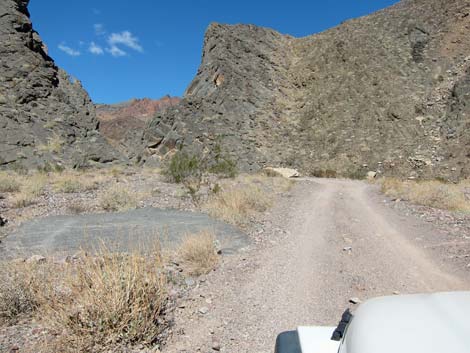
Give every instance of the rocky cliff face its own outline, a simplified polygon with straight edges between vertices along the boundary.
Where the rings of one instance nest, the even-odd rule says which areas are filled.
[[[81,165],[97,162],[104,163],[115,161],[119,156],[101,136],[98,131],[98,126],[94,106],[79,81],[71,79],[65,72],[57,67],[47,53],[47,49],[32,27],[27,8],[28,0],[1,0],[0,6],[0,167],[41,167],[46,164]]]
[[[464,0],[405,0],[392,7],[369,16],[349,21],[326,32],[303,38],[292,38],[268,29],[242,25],[230,26],[212,24],[206,32],[202,61],[199,71],[187,90],[181,104],[156,116],[149,124],[143,136],[146,160],[159,160],[176,148],[185,148],[193,151],[209,153],[217,142],[247,171],[270,165],[294,166],[308,173],[315,174],[330,170],[346,176],[362,176],[369,170],[409,177],[425,177],[440,176],[457,178],[470,175],[470,4]]]

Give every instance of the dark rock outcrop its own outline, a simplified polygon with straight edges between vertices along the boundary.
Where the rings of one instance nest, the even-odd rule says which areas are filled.
[[[376,170],[385,174],[412,177],[429,177],[438,176],[457,178],[470,175],[469,77],[470,63],[470,4],[464,0],[404,0],[396,5],[368,16],[348,21],[337,27],[319,34],[297,39],[268,29],[242,25],[229,26],[212,24],[206,32],[201,66],[195,78],[188,88],[181,104],[158,115],[149,123],[143,135],[144,150],[143,159],[157,162],[175,148],[185,148],[198,153],[210,153],[215,143],[220,143],[225,151],[238,161],[241,169],[252,170],[268,165],[294,166],[307,173],[316,174],[329,169],[345,176],[364,176],[368,170]]]
[[[0,6],[0,167],[12,167],[17,166],[29,168],[60,164],[66,166],[80,165],[92,163],[108,163],[121,158],[98,132],[98,122],[96,118],[95,109],[88,95],[77,80],[71,78],[62,70],[57,67],[47,53],[47,49],[32,26],[27,8],[28,0],[1,0]]]

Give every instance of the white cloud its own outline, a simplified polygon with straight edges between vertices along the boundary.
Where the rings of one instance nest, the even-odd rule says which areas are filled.
[[[104,53],[104,51],[101,46],[97,45],[95,42],[91,42],[88,49],[90,53],[91,53],[95,55],[103,55]]]
[[[93,25],[95,34],[99,36],[106,34],[106,32],[103,24],[98,23]]]
[[[101,11],[100,10],[96,8],[92,8],[92,11],[94,15],[100,15],[101,13]]]
[[[117,46],[114,45],[110,47],[105,50],[111,54],[111,55],[115,57],[119,57],[126,56],[127,54],[126,52],[117,47]]]
[[[108,43],[110,46],[110,48],[116,47],[116,49],[118,45],[122,45],[132,49],[139,52],[143,52],[143,48],[139,43],[139,42],[138,38],[133,35],[130,31],[124,31],[120,33],[112,33],[108,38]]]
[[[79,56],[81,53],[79,51],[75,50],[72,48],[67,46],[63,43],[62,43],[58,45],[58,47],[59,49],[64,52],[68,55],[73,56]]]

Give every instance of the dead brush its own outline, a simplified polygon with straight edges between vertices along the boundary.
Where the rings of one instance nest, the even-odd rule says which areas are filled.
[[[214,233],[209,231],[203,231],[198,233],[186,236],[184,239],[177,252],[179,258],[181,258],[184,267],[190,275],[197,275],[207,274],[217,266],[220,257],[217,255],[216,240]]]
[[[243,224],[248,218],[254,214],[265,211],[272,206],[276,193],[289,190],[293,184],[291,180],[281,177],[269,177],[265,175],[257,174],[259,175],[241,175],[233,180],[228,180],[223,183],[218,192],[212,195],[202,207],[212,216],[230,223],[238,225]]]
[[[36,270],[33,266],[23,262],[2,262],[0,265],[0,324],[14,324],[22,316],[30,314],[34,312],[38,306],[36,294],[37,281]]]
[[[69,346],[80,347],[82,351],[89,351],[98,347],[106,347],[121,344],[127,345],[156,343],[160,334],[166,327],[162,315],[165,307],[167,295],[166,279],[160,255],[157,253],[150,256],[143,256],[138,253],[126,254],[113,253],[103,248],[98,255],[92,256],[84,254],[76,264],[64,268],[61,282],[52,286],[40,300],[40,315],[52,331],[61,335],[60,340]]]
[[[122,187],[115,186],[103,193],[100,199],[100,205],[104,210],[109,211],[123,211],[137,208],[138,201],[134,193],[127,189]]]
[[[1,172],[0,173],[0,192],[5,193],[11,193],[20,191],[21,187],[21,185],[18,181],[15,175],[11,173]]]
[[[143,255],[139,252],[125,254],[112,252],[103,247],[94,255],[81,254],[77,260],[69,263],[44,262],[40,263],[14,262],[3,264],[0,274],[0,321],[7,324],[13,323],[23,315],[35,315],[40,324],[51,333],[50,338],[39,347],[34,348],[36,352],[49,348],[43,352],[78,352],[101,351],[120,345],[125,346],[159,344],[159,336],[167,327],[168,323],[164,317],[167,298],[167,282],[159,249]]]
[[[381,183],[381,191],[389,197],[400,198],[418,204],[431,207],[455,211],[470,211],[470,202],[465,193],[467,180],[455,184],[447,183],[437,180],[414,181],[408,180],[405,181],[393,178],[385,178]]]

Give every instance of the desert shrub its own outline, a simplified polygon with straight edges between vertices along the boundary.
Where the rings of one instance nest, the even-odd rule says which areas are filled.
[[[54,134],[47,139],[47,143],[39,146],[38,147],[39,150],[45,152],[54,153],[58,153],[62,152],[63,147],[65,143],[65,142],[59,135],[55,134]]]
[[[138,202],[135,194],[125,188],[119,187],[116,186],[106,191],[101,197],[99,203],[102,208],[107,211],[122,211],[137,208]]]
[[[352,166],[346,170],[343,174],[344,177],[350,179],[362,180],[365,179],[366,175],[366,174],[362,168],[360,167],[356,167]]]
[[[219,259],[217,254],[216,239],[213,233],[208,231],[203,231],[196,234],[186,236],[183,241],[178,250],[179,257],[180,257],[186,270],[192,275],[201,275],[209,272],[216,267]]]
[[[76,193],[82,191],[83,187],[81,183],[79,181],[72,178],[65,178],[58,181],[54,184],[54,191],[58,192],[67,193]]]
[[[180,183],[192,178],[199,176],[202,172],[202,166],[201,160],[197,156],[191,155],[184,151],[180,151],[173,155],[173,156],[169,162],[163,167],[162,173],[172,182]]]
[[[55,192],[70,193],[74,193],[83,192],[96,189],[98,184],[94,177],[89,175],[73,174],[65,174],[67,175],[62,175],[56,178],[54,182],[53,188]]]
[[[7,323],[13,323],[23,315],[35,314],[42,325],[52,333],[43,347],[54,347],[53,352],[78,352],[101,351],[112,348],[114,344],[129,346],[142,344],[147,345],[158,343],[160,333],[166,328],[167,322],[163,316],[167,298],[167,283],[158,246],[156,250],[144,256],[137,252],[128,254],[114,253],[105,248],[99,249],[95,255],[81,254],[77,260],[69,263],[45,262],[41,263],[13,262],[2,266],[0,273],[0,320]]]
[[[85,351],[89,351],[96,347],[111,346],[116,343],[130,345],[138,343],[149,344],[156,343],[159,335],[165,327],[162,315],[166,300],[166,280],[163,272],[163,268],[159,254],[155,254],[149,257],[143,257],[137,253],[129,254],[111,253],[105,249],[95,256],[83,255],[78,263],[65,269],[60,292],[55,291],[52,297],[45,297],[41,304],[41,310],[42,316],[50,327],[62,335],[62,340]]]
[[[213,149],[212,154],[212,160],[207,162],[210,167],[208,169],[209,172],[225,177],[230,178],[234,178],[238,174],[237,165],[236,161],[235,161],[223,151],[222,144],[222,140],[218,139]]]
[[[11,207],[15,208],[23,208],[27,207],[36,203],[36,197],[28,193],[21,193],[17,195],[12,199]]]
[[[220,181],[214,189],[210,196],[200,207],[214,217],[236,225],[241,225],[245,223],[249,217],[257,213],[266,211],[273,204],[276,193],[288,191],[295,182],[291,180],[283,177],[268,177],[262,172],[250,175],[242,174],[233,179],[225,179]]]
[[[11,193],[20,191],[21,187],[20,183],[14,175],[10,173],[1,173],[0,176],[0,192],[7,192]]]
[[[262,212],[271,206],[272,202],[271,197],[259,187],[255,185],[244,185],[237,187],[237,186],[222,190],[212,196],[207,202],[204,207],[206,208],[210,215],[233,224],[239,224],[244,223],[249,216],[257,212]]]
[[[226,157],[218,159],[209,169],[209,172],[225,177],[229,178],[233,178],[238,174],[237,163],[234,161]]]
[[[23,262],[11,262],[13,263],[2,262],[0,265],[0,324],[14,324],[21,316],[30,314],[34,312],[38,305],[37,299],[35,295],[35,287],[34,283],[37,278],[34,274],[34,268]]]
[[[312,175],[315,177],[322,178],[335,178],[337,177],[337,173],[335,170],[329,169],[315,169],[312,171]]]
[[[37,167],[37,171],[40,173],[46,174],[51,173],[62,173],[65,169],[66,168],[62,165],[57,163],[51,163],[47,161],[41,165]]]
[[[381,181],[381,191],[390,197],[403,199],[418,204],[431,207],[445,209],[455,211],[470,211],[470,202],[465,195],[465,180],[457,184],[445,183],[438,180],[416,181],[407,180],[405,181],[393,178],[386,178]]]
[[[86,212],[87,208],[86,207],[83,203],[79,202],[75,201],[77,202],[72,202],[67,205],[67,211],[73,214],[81,214],[85,212]]]
[[[45,190],[48,180],[48,176],[40,173],[37,173],[24,177],[22,189],[22,193],[28,194],[34,197],[38,197],[44,194]]]
[[[16,194],[12,199],[12,207],[17,208],[23,208],[31,205],[35,203],[37,199],[44,194],[47,183],[47,176],[40,173],[35,173],[35,174],[24,176],[20,178],[21,186],[21,191]]]
[[[265,168],[267,169],[262,169],[260,172],[260,174],[265,176],[274,178],[275,177],[283,177],[280,173],[274,170],[275,169]]]

